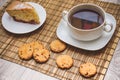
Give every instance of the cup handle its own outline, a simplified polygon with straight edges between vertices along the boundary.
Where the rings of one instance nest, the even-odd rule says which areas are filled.
[[[66,16],[68,13],[69,12],[65,10],[62,12],[62,16],[63,20],[67,22],[67,20]]]
[[[104,28],[102,29],[106,32],[111,32],[113,28],[113,24],[111,23],[107,23],[106,21]],[[109,28],[109,29],[108,30],[108,28]]]

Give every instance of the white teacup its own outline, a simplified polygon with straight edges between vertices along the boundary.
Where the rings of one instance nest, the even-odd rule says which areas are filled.
[[[76,40],[87,41],[94,40],[98,38],[102,35],[104,31],[106,32],[110,32],[112,29],[112,24],[108,24],[106,21],[106,14],[104,10],[99,6],[94,4],[88,3],[83,3],[85,4],[80,4],[73,7],[68,11],[63,11],[62,15],[63,19],[67,22],[69,28],[70,34],[73,38],[78,39]],[[71,24],[70,19],[71,14],[73,14],[78,11],[81,10],[85,10],[85,9],[97,12],[98,13],[103,17],[103,21],[98,27],[91,29],[86,29],[88,30],[82,29],[77,28]],[[107,26],[105,25],[110,25],[110,29],[108,30],[106,30],[106,28]]]

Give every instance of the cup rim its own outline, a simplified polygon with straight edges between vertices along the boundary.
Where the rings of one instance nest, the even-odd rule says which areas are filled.
[[[77,5],[72,7],[68,12],[67,16],[68,18],[68,13],[69,15],[70,11],[79,6],[86,5],[94,6],[99,8],[103,13],[104,15],[104,19],[103,23],[99,26],[95,28],[91,29],[86,29],[88,30],[82,29],[77,28],[70,24],[69,20],[68,19],[67,17],[67,21],[71,28],[81,31],[92,31],[97,29],[103,26],[104,26],[105,22],[105,14],[106,14],[102,7],[99,6],[95,4],[91,3],[81,3],[83,4],[79,4]]]

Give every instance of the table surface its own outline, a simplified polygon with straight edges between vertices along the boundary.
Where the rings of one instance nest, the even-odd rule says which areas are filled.
[[[54,78],[41,73],[30,69],[14,63],[1,59],[0,60],[0,80],[58,80]],[[113,57],[107,72],[105,76],[104,80],[120,80],[120,71],[119,73],[120,69],[120,52],[119,54],[120,50],[120,40],[116,49]],[[120,0],[101,0],[103,1],[107,1],[112,2],[118,4],[120,3]],[[0,6],[1,6],[8,0],[0,0]]]

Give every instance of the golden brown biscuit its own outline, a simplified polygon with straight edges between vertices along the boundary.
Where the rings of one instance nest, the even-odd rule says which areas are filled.
[[[22,45],[19,49],[19,50],[18,54],[21,59],[27,60],[31,58],[32,58],[33,53],[33,49],[32,45],[28,44],[26,44]]]
[[[80,65],[80,70],[79,70],[81,75],[83,75],[85,77],[89,77],[94,76],[97,72],[96,66],[93,64],[89,62],[85,63]]]
[[[39,50],[44,49],[44,45],[40,42],[39,41],[35,41],[35,42],[30,43],[33,47],[34,48],[34,52],[38,51]]]
[[[33,53],[33,58],[34,58],[36,62],[42,63],[47,61],[48,60],[50,56],[50,52],[46,49],[40,49],[42,50],[39,49],[37,50]]]
[[[56,64],[57,64],[59,68],[66,69],[70,68],[73,64],[73,59],[68,55],[61,55],[59,56],[58,56],[56,60]]]
[[[50,45],[50,49],[54,52],[60,52],[64,50],[65,50],[66,46],[67,45],[59,40],[55,40],[51,42]]]

